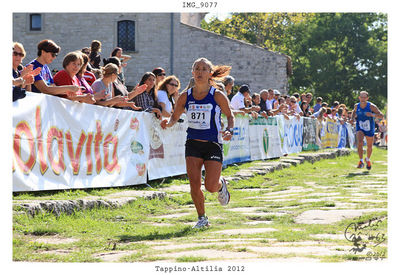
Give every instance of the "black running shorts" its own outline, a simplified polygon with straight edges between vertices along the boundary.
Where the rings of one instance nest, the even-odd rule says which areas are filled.
[[[222,163],[223,161],[223,150],[222,145],[214,142],[206,141],[201,141],[190,139],[189,138],[186,142],[185,147],[185,157],[195,157],[204,159],[204,161],[208,160],[212,160],[217,161]]]

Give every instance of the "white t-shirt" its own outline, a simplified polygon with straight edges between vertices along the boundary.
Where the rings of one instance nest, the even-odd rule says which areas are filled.
[[[294,109],[295,113],[298,114],[301,112],[302,112],[300,107],[298,103],[296,103],[296,107]],[[292,106],[289,106],[289,110],[294,110],[290,107]]]
[[[231,100],[231,105],[234,110],[241,110],[239,109],[245,108],[244,99],[244,97],[242,93],[238,92],[233,97]]]
[[[266,100],[266,104],[267,110],[271,110],[274,109],[273,106],[274,99],[270,99],[272,100]]]
[[[169,113],[171,113],[172,109],[172,104],[168,98],[167,92],[163,90],[159,90],[158,93],[158,103],[164,103],[165,105],[165,111]]]

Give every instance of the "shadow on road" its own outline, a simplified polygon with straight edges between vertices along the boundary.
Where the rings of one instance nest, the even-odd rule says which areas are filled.
[[[363,176],[369,174],[369,171],[361,171],[363,172],[350,173],[345,177],[348,178],[353,178],[359,176]]]
[[[181,230],[169,233],[166,233],[152,232],[148,234],[144,235],[126,235],[116,236],[118,237],[120,242],[134,242],[148,240],[161,240],[174,238],[181,237],[196,233],[195,229],[194,231],[190,226],[186,227]]]

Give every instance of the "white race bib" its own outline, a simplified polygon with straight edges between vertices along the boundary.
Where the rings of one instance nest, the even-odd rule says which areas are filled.
[[[188,106],[189,110],[187,112],[188,127],[193,129],[202,130],[210,129],[211,112],[213,107],[214,106],[211,103],[207,104],[192,104]]]
[[[365,131],[370,131],[370,121],[368,120],[364,121],[360,121],[359,124],[360,128]]]

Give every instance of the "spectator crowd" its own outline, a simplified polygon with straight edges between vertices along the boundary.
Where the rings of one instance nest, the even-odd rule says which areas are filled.
[[[23,44],[17,42],[13,42],[13,101],[24,98],[27,92],[42,93],[57,96],[84,103],[137,111],[153,112],[158,119],[171,116],[181,88],[180,80],[174,75],[167,76],[163,68],[157,67],[151,72],[145,72],[142,76],[140,82],[130,91],[125,84],[124,68],[132,57],[124,54],[122,48],[116,47],[106,59],[101,57],[101,42],[96,40],[92,41],[91,46],[66,54],[63,59],[63,69],[53,75],[48,66],[56,59],[61,49],[53,40],[41,40],[37,46],[37,58],[24,65],[22,62],[26,54]],[[352,110],[345,105],[335,101],[331,104],[324,102],[322,97],[317,97],[313,105],[313,93],[294,93],[290,95],[284,95],[275,89],[264,89],[253,93],[248,85],[241,85],[237,93],[233,95],[233,91],[235,79],[231,76],[227,76],[216,84],[218,89],[224,92],[230,99],[230,105],[234,115],[242,115],[246,114],[255,119],[261,116],[266,118],[282,114],[287,120],[290,116],[315,118],[320,122],[330,119],[343,124],[347,122],[353,125]],[[387,128],[386,121],[376,121],[380,138],[385,141]],[[193,86],[193,78],[189,83],[183,91],[185,91]]]

